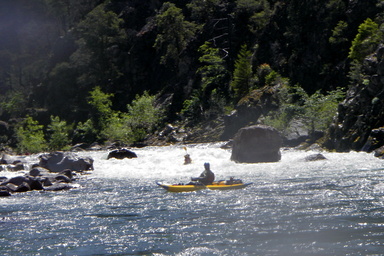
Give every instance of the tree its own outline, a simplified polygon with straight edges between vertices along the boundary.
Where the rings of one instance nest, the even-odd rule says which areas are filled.
[[[122,74],[114,60],[112,52],[122,47],[126,40],[126,35],[124,31],[121,27],[123,22],[114,12],[105,10],[105,5],[101,4],[89,13],[87,15],[84,20],[79,23],[76,29],[79,39],[77,42],[79,47],[78,51],[72,56],[72,59],[78,67],[82,69],[83,76],[79,78],[80,82],[87,84],[97,83],[99,84],[106,85],[112,81],[120,77]]]
[[[252,63],[251,65],[252,57],[252,53],[248,50],[246,45],[243,45],[239,53],[235,62],[235,69],[233,74],[233,78],[231,82],[231,87],[234,92],[234,96],[236,100],[238,100],[247,94],[248,94],[251,87],[252,75]]]
[[[377,47],[383,35],[382,31],[379,28],[378,24],[373,21],[369,18],[361,24],[358,29],[358,33],[352,43],[348,57],[354,60],[361,61],[368,55],[372,53]]]
[[[343,43],[348,42],[348,40],[345,35],[346,32],[348,28],[348,24],[344,21],[339,21],[337,25],[332,32],[332,36],[329,38],[329,42],[332,44],[339,44]]]
[[[269,2],[266,0],[236,0],[236,12],[237,16],[241,17],[245,20],[244,24],[247,24],[248,28],[252,33],[261,32],[265,28],[269,21],[270,17],[272,13]]]
[[[206,42],[201,46],[199,48],[199,52],[202,56],[198,59],[202,66],[197,71],[201,76],[201,88],[196,89],[191,96],[191,98],[186,100],[183,104],[183,108],[182,113],[187,117],[195,121],[203,116],[209,118],[218,113],[216,112],[221,109],[217,107],[223,105],[221,101],[225,101],[225,98],[228,93],[227,80],[228,74],[225,66],[225,62],[223,58],[220,54],[220,50],[218,48],[214,48],[210,42]],[[220,110],[223,112],[224,108]]]
[[[161,110],[155,107],[154,104],[155,96],[151,96],[146,90],[141,96],[137,95],[135,99],[127,107],[128,112],[124,113],[120,112],[112,112],[107,121],[107,124],[101,133],[107,141],[119,141],[123,143],[129,143],[141,141],[154,129],[161,119]]]
[[[44,138],[43,125],[41,125],[31,117],[27,116],[24,121],[20,123],[16,130],[17,145],[17,149],[19,153],[36,153],[41,152],[47,149],[47,145]]]
[[[304,106],[303,104],[304,111],[302,115],[302,119],[308,129],[309,132],[312,133],[317,130],[324,131],[329,127],[332,122],[333,117],[336,115],[339,102],[344,98],[345,94],[341,89],[335,89],[337,90],[330,91],[325,95],[317,91],[310,96],[305,95],[304,100]]]
[[[104,129],[107,125],[109,120],[112,115],[112,109],[111,111],[112,102],[110,98],[114,95],[112,94],[108,94],[103,92],[99,86],[96,86],[90,93],[89,99],[88,102],[92,107],[94,112],[92,113],[91,114],[93,118],[93,123],[95,126],[96,130],[100,131]]]
[[[199,52],[203,56],[199,57],[199,62],[203,65],[196,71],[201,74],[202,80],[202,92],[209,92],[216,88],[223,90],[222,88],[225,83],[224,79],[227,75],[224,59],[220,55],[220,51],[218,48],[214,48],[210,42],[206,42],[201,46],[199,48]]]
[[[136,99],[132,101],[132,103],[127,106],[128,110],[128,119],[127,117],[128,124],[132,131],[133,141],[139,141],[143,140],[148,133],[152,131],[161,119],[161,110],[157,109],[154,105],[155,96],[151,96],[146,90],[142,96],[136,95]]]
[[[215,12],[217,8],[221,5],[221,0],[193,0],[186,6],[191,10],[191,14],[192,18],[203,23],[207,21],[212,18],[212,16]]]
[[[155,18],[155,23],[157,27],[158,33],[155,42],[154,46],[161,55],[160,63],[165,65],[166,64],[175,67],[177,67],[179,63],[179,57],[181,53],[185,50],[188,44],[193,38],[198,28],[197,25],[192,22],[186,21],[181,9],[176,7],[175,4],[169,2],[165,2],[162,7],[160,11]]]
[[[48,142],[49,149],[52,150],[67,150],[70,144],[69,134],[70,128],[65,121],[60,120],[60,118],[56,116],[51,116],[51,124],[49,124],[47,130],[50,134]]]
[[[274,127],[279,130],[284,134],[291,130],[291,124],[293,120],[298,120],[303,123],[308,132],[312,133],[316,131],[324,131],[328,128],[337,112],[338,103],[344,98],[345,93],[340,88],[329,92],[327,94],[323,94],[318,91],[311,95],[308,95],[301,87],[297,86],[290,87],[285,85],[279,89],[278,96],[280,104],[278,110],[269,114],[263,122]]]

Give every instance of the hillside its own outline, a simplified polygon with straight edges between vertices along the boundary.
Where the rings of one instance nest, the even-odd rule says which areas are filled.
[[[291,0],[286,1],[268,0],[191,0],[187,1],[133,0],[8,0],[0,2],[0,99],[0,143],[3,150],[11,147],[22,153],[46,150],[59,150],[78,143],[115,142],[131,145],[148,139],[148,135],[175,132],[174,141],[205,141],[230,138],[241,126],[261,122],[274,126],[287,136],[293,123],[302,123],[309,134],[324,132],[322,142],[330,149],[341,151],[361,150],[369,139],[372,131],[384,126],[382,121],[383,110],[380,45],[383,41],[382,28],[384,14],[382,1],[311,0],[307,1]],[[374,111],[357,107],[374,104]],[[370,151],[380,147],[381,143],[371,143]],[[368,120],[357,117],[353,115],[368,116]],[[170,123],[175,127],[170,130],[165,127]],[[337,110],[337,104],[344,100],[343,104]]]

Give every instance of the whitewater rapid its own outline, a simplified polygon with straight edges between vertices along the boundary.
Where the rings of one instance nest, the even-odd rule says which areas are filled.
[[[271,163],[239,164],[230,160],[231,149],[220,149],[223,143],[210,143],[206,144],[178,145],[159,147],[131,148],[139,157],[133,159],[107,159],[108,151],[80,151],[76,155],[94,158],[94,170],[80,176],[74,189],[56,192],[36,191],[14,194],[10,197],[0,199],[0,227],[2,231],[0,238],[0,255],[176,255],[285,255],[380,255],[384,249],[384,162],[370,154],[362,152],[337,153],[313,151],[302,151],[289,148],[281,149],[282,157],[279,162]],[[201,174],[205,162],[209,162],[217,180],[235,177],[254,184],[244,189],[227,191],[204,190],[188,193],[170,193],[157,186],[155,182],[177,183],[188,182],[190,178]],[[304,157],[321,152],[327,160],[306,162]],[[185,153],[190,154],[193,162],[188,165],[183,165]],[[28,163],[37,163],[38,155],[27,156]],[[1,172],[1,176],[18,174]]]

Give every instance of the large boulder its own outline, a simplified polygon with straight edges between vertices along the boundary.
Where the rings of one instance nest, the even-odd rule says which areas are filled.
[[[81,158],[72,153],[68,152],[64,153],[65,152],[56,152],[52,153],[46,154],[39,156],[40,161],[38,165],[49,170],[52,172],[60,172],[66,169],[71,169],[69,170],[80,172],[89,170],[93,170],[93,159],[89,157],[85,157]]]
[[[262,125],[255,125],[253,126],[245,127],[239,130],[236,134],[234,138],[231,159],[232,161],[244,163],[271,162],[278,162],[281,158],[280,148],[282,144],[282,140],[278,131],[274,128]]]
[[[107,159],[114,158],[118,159],[131,158],[137,158],[137,154],[127,149],[116,149],[118,150],[114,150],[109,153]]]

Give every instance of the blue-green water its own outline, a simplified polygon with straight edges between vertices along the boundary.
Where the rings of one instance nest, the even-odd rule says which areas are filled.
[[[176,146],[133,149],[138,155],[137,159],[118,160],[114,159],[106,160],[107,152],[84,152],[80,154],[94,158],[95,170],[91,174],[81,176],[78,188],[60,192],[43,192],[35,191],[16,194],[8,198],[0,198],[0,255],[381,255],[384,251],[384,161],[365,153],[323,153],[328,160],[307,163],[302,158],[315,152],[288,150],[282,151],[282,159],[279,163],[237,164],[230,161],[230,151],[219,148],[220,144],[200,144],[187,147],[193,161],[192,165],[183,165],[184,148]],[[255,184],[242,190],[226,191],[205,190],[189,193],[170,193],[155,185],[156,180],[172,183],[187,182],[189,177],[199,175],[205,162],[210,162],[217,179],[224,179],[233,176]]]

